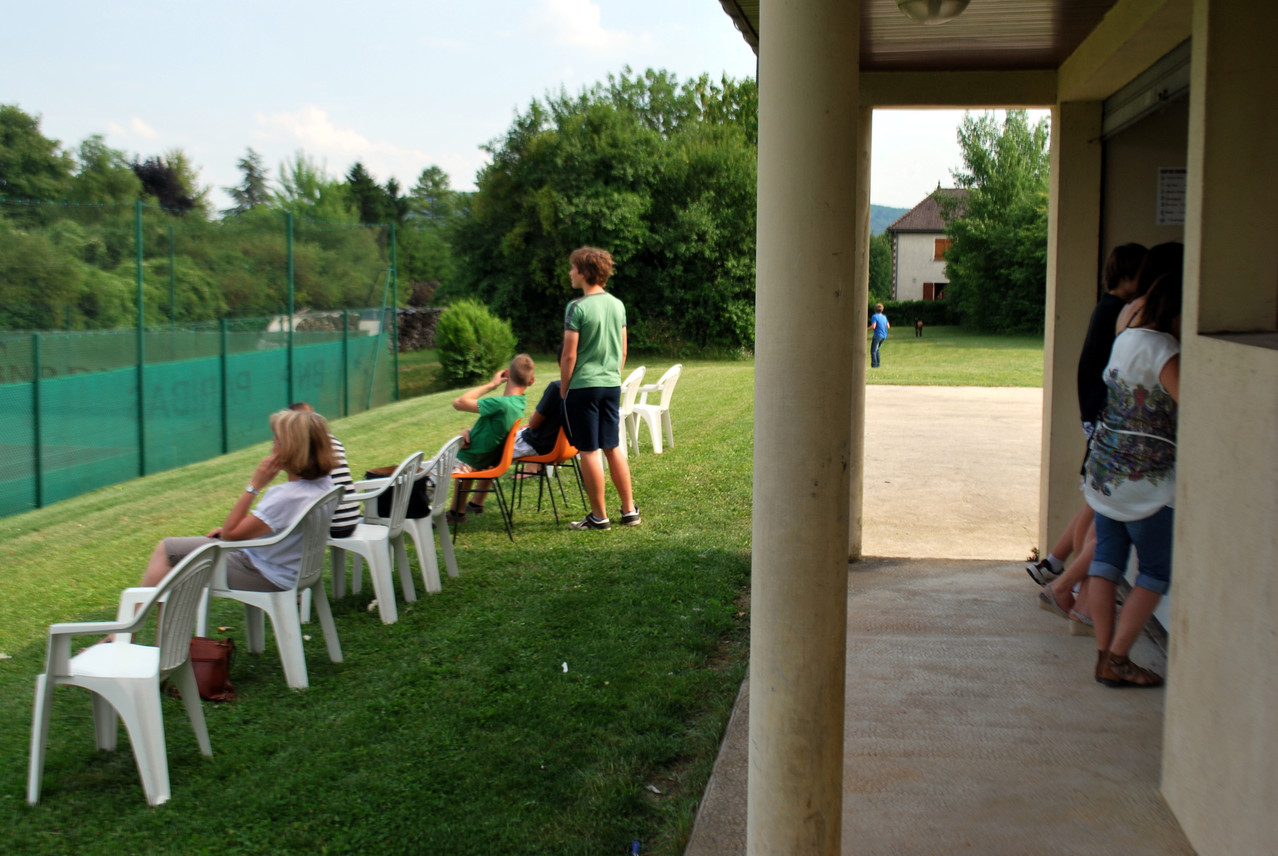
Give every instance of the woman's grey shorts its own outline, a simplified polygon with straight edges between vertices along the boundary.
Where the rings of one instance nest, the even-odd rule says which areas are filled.
[[[282,590],[268,579],[253,565],[249,556],[242,550],[229,549],[225,551],[227,583],[230,588],[248,591],[274,592]],[[200,546],[211,543],[223,543],[219,540],[205,536],[169,537],[163,540],[164,549],[171,566],[175,565]]]

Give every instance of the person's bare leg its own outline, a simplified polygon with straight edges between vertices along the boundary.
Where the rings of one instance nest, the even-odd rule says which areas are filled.
[[[470,490],[472,480],[468,479],[461,479],[457,481],[454,491],[454,498],[452,507],[452,511],[458,514],[463,513]]]
[[[474,499],[467,502],[467,508],[472,505],[482,511],[488,493],[491,489],[492,480],[488,479],[477,480],[474,489]]]
[[[605,507],[603,466],[600,452],[596,450],[589,452],[580,452],[579,459],[582,479],[592,514],[598,519],[607,519]]]
[[[627,513],[635,510],[633,497],[631,477],[626,456],[621,454],[619,446],[609,449],[604,449],[603,454],[607,461],[612,481],[618,492],[621,502],[621,512]]]
[[[1109,651],[1114,638],[1116,583],[1101,577],[1092,577],[1089,582],[1089,587],[1097,650],[1101,652]]]
[[[155,586],[164,578],[173,567],[169,560],[162,540],[156,546],[149,560],[140,584],[142,586]]]
[[[1143,587],[1135,586],[1131,591],[1125,601],[1110,643],[1109,650],[1116,655],[1127,656],[1163,596]]]

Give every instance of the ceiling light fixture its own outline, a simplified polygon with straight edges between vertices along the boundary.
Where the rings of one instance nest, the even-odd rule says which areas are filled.
[[[913,21],[923,24],[937,24],[946,22],[960,15],[968,7],[969,0],[896,0],[897,5],[901,12]]]

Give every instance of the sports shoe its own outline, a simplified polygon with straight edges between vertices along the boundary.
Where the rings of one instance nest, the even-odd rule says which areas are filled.
[[[1059,577],[1060,573],[1052,569],[1051,565],[1046,558],[1034,563],[1027,562],[1025,566],[1026,573],[1040,586],[1053,581]]]
[[[620,515],[620,524],[630,526],[640,525],[641,521],[639,510],[636,505],[633,510],[629,512],[622,511]]]
[[[611,527],[610,519],[606,518],[598,519],[592,513],[588,513],[581,521],[576,521],[569,524],[570,528],[578,530],[609,530]]]

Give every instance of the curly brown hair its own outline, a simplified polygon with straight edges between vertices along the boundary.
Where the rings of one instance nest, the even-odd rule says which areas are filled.
[[[607,250],[591,247],[580,247],[571,253],[569,259],[571,265],[575,267],[589,285],[604,286],[613,273],[614,265],[611,254]]]

